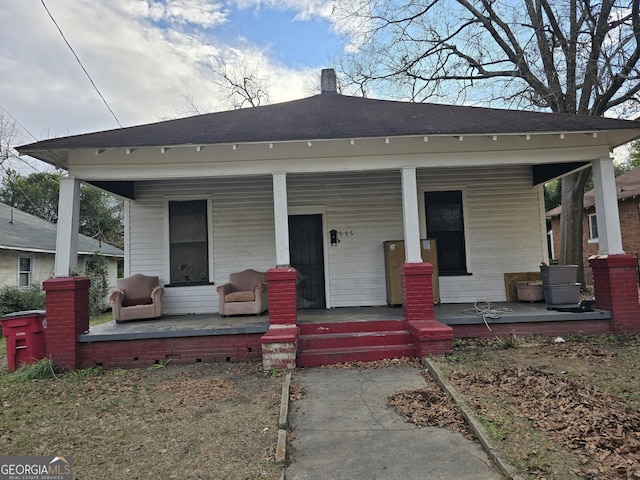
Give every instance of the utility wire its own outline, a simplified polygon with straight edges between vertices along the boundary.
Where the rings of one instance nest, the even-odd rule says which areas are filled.
[[[4,113],[13,120],[14,124],[16,125],[32,138],[36,142],[40,141],[22,124],[0,103],[0,114]],[[45,149],[50,153],[51,157],[56,159],[53,164],[54,167],[60,169],[64,169],[62,160],[59,157],[55,152],[48,148]],[[19,156],[16,156],[10,149],[9,152],[11,157],[21,161],[38,172],[39,170]]]
[[[40,0],[44,8],[54,24],[68,47],[76,59],[78,63],[84,72],[94,88],[117,123],[121,129],[123,128],[121,123],[96,85],[88,72],[84,66],[76,53],[70,44],[56,21],[47,7],[44,0]]]
[[[35,141],[39,141],[39,139],[37,138],[23,125],[1,104],[0,105],[0,110],[1,110],[13,120],[13,122],[17,125]]]

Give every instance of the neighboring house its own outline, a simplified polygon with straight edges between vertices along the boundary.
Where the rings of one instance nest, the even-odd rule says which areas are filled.
[[[54,275],[54,257],[56,250],[56,225],[0,202],[0,286],[17,286],[22,287],[35,284],[39,285]],[[125,256],[122,250],[108,244],[102,243],[84,235],[79,235],[78,241],[79,273],[84,273],[84,262],[87,257],[95,252],[99,252],[107,259],[108,267],[108,284],[114,287],[117,276],[117,262]]]
[[[640,255],[640,168],[636,168],[615,178],[617,201],[623,250],[629,254]],[[583,230],[583,251],[585,260],[600,252],[598,225],[595,208],[595,198],[594,189],[584,193]],[[550,232],[553,252],[559,252],[560,240],[560,216],[563,208],[560,206],[548,211],[546,215],[551,224]]]
[[[595,162],[612,168],[610,149],[640,136],[639,123],[606,118],[369,99],[338,94],[329,74],[323,80],[323,93],[308,98],[260,107],[200,115],[139,126],[46,140],[17,148],[21,152],[69,171],[68,189],[81,180],[126,199],[125,276],[136,273],[158,276],[164,285],[163,310],[164,314],[217,313],[216,285],[226,282],[230,274],[248,268],[263,270],[289,264],[297,268],[301,283],[313,285],[299,305],[308,308],[385,305],[387,301],[383,242],[412,236],[438,239],[440,296],[443,303],[506,300],[504,272],[539,271],[540,262],[549,262],[542,185],[552,179]],[[340,242],[330,243],[333,230]]]

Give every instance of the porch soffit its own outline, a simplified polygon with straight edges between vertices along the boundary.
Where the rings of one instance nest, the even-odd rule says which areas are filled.
[[[457,168],[499,165],[545,165],[558,163],[589,162],[595,158],[608,157],[609,146],[585,134],[567,134],[563,140],[558,136],[536,136],[529,140],[522,136],[505,138],[469,137],[459,140],[451,137],[430,139],[426,142],[421,138],[389,138],[388,144],[384,139],[357,139],[352,146],[350,142],[326,141],[313,143],[275,145],[271,148],[263,144],[238,145],[235,150],[229,145],[206,146],[198,149],[193,146],[170,147],[163,153],[157,148],[146,148],[128,152],[124,149],[108,149],[97,153],[91,150],[71,151],[68,167],[70,174],[113,192],[116,185],[104,185],[96,182],[120,182],[136,180],[177,179],[247,175],[268,175],[274,172],[300,173],[385,170],[411,166],[419,168]],[[130,187],[123,184],[116,193],[125,197],[131,197]]]

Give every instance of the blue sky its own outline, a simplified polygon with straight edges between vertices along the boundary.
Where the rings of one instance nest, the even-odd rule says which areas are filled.
[[[313,85],[319,84],[320,71],[340,52],[342,41],[338,33],[341,24],[332,14],[332,2],[320,0],[43,0],[93,80],[122,125],[128,126],[191,114],[196,107],[199,112],[217,111],[230,108],[224,96],[212,81],[211,58],[220,57],[230,64],[243,62],[255,69],[268,81],[270,104],[314,95]],[[19,135],[13,144],[24,144],[39,139],[117,128],[117,123],[92,86],[45,10],[41,0],[1,0],[0,8],[0,65],[0,113],[19,124]]]
[[[264,46],[274,59],[294,68],[298,65],[302,67],[324,65],[329,59],[331,54],[339,49],[339,38],[332,28],[331,24],[325,19],[317,17],[303,20],[295,18],[290,11],[261,10],[236,10],[229,16],[229,23],[221,27],[221,34],[231,42],[240,34],[251,43]]]

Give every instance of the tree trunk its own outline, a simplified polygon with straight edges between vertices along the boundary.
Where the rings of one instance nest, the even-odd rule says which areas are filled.
[[[562,178],[562,210],[560,218],[560,236],[561,240],[560,244],[559,261],[560,265],[578,265],[578,282],[584,283],[583,238],[583,205],[584,187],[590,175],[590,167],[568,175]]]

